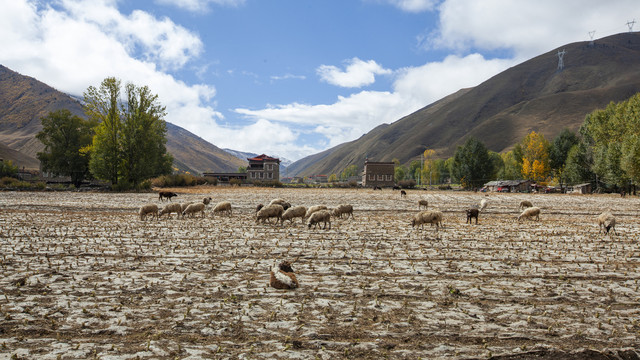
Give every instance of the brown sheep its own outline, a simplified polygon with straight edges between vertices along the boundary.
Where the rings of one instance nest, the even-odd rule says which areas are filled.
[[[278,266],[274,266],[271,270],[270,275],[270,286],[277,289],[293,289],[298,288],[299,284],[290,263],[286,261],[282,261]]]

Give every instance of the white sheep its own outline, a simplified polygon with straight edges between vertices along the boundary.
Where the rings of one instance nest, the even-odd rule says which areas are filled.
[[[271,218],[274,217],[276,218],[276,226],[279,220],[282,225],[283,221],[282,216],[284,212],[283,206],[276,204],[273,205],[269,205],[262,208],[257,212],[256,217],[256,223],[262,221],[262,223]]]
[[[424,205],[425,210],[428,206],[428,201],[425,199],[420,199],[419,201],[418,199],[419,210],[421,210]]]
[[[522,200],[519,205],[519,208],[520,210],[528,208],[533,207],[531,201],[526,200]]]
[[[319,210],[313,213],[312,213],[308,220],[307,224],[309,229],[313,225],[315,229],[320,222],[323,222],[323,229],[326,229],[327,223],[329,224],[329,229],[331,229],[331,223],[330,219],[331,217],[331,213],[327,210]]]
[[[441,211],[433,210],[428,211],[422,211],[416,214],[412,220],[412,227],[417,227],[419,224],[422,230],[425,223],[430,224],[436,224],[436,232],[438,231],[440,226],[442,226],[443,214]]]
[[[181,208],[181,213],[184,212],[185,209],[190,205],[194,203],[195,202],[185,202],[187,203],[182,203],[180,204]]]
[[[275,199],[274,199],[268,204],[271,205],[280,205],[282,206],[284,210],[286,210],[291,207],[291,204],[283,199],[279,198]]]
[[[315,205],[310,207],[309,207],[305,215],[305,218],[307,218],[311,216],[314,212],[321,210],[327,210],[327,207],[323,205]]]
[[[488,200],[486,199],[482,199],[480,203],[479,210],[480,211],[482,212],[483,211],[487,208],[488,202]]]
[[[346,214],[348,219],[350,215],[353,220],[353,206],[348,204],[342,204],[332,210],[332,215],[335,217],[342,218],[342,214]]]
[[[191,216],[189,217],[194,217],[196,213],[201,213],[203,218],[205,217],[205,213],[204,212],[206,205],[206,204],[202,203],[197,203],[188,205],[184,211],[182,213],[183,218],[187,215]]]
[[[160,210],[159,217],[160,217],[165,214],[169,214],[166,216],[170,217],[171,213],[172,213],[176,212],[177,216],[181,216],[183,210],[181,204],[176,203],[172,203],[172,204],[165,205],[161,211]]]
[[[299,216],[304,224],[304,218],[307,211],[306,207],[304,206],[298,206],[287,209],[282,216],[282,220],[288,220],[293,223],[293,219]]]
[[[617,233],[615,229],[616,219],[614,215],[612,214],[610,210],[606,210],[598,216],[597,220],[599,227],[599,234],[601,229],[605,234],[608,234],[610,229],[613,228],[615,236]]]
[[[231,216],[232,212],[232,210],[231,203],[227,201],[223,201],[216,204],[213,210],[214,215],[217,213],[224,213],[230,216]]]
[[[538,220],[539,222],[539,216],[542,210],[538,207],[529,207],[524,210],[517,218],[518,222],[519,221],[523,218],[531,218],[535,216],[537,222]]]
[[[158,218],[158,211],[159,213],[158,206],[155,204],[146,204],[141,207],[139,211],[140,220],[142,221],[145,220],[148,215],[150,215],[157,220]]]

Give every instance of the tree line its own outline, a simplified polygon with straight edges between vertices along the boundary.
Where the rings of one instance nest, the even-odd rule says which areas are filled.
[[[147,86],[137,86],[128,82],[124,87],[124,97],[121,93],[123,88],[120,80],[109,76],[97,87],[91,86],[84,92],[84,107],[86,118],[72,114],[67,108],[51,112],[41,119],[43,128],[36,136],[45,146],[44,151],[37,153],[43,171],[49,172],[56,176],[68,176],[77,188],[86,179],[94,178],[109,181],[115,189],[126,189],[148,187],[147,179],[171,173],[173,158],[166,150],[166,108],[159,103],[157,95],[153,94]]]

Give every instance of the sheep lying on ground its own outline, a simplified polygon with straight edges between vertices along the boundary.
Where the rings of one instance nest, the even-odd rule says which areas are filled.
[[[528,208],[533,207],[533,206],[531,202],[527,200],[524,200],[520,202],[519,208],[520,210]]]
[[[329,229],[331,229],[331,219],[330,221],[331,216],[330,212],[327,210],[321,210],[314,212],[309,218],[307,224],[309,229],[313,225],[315,229],[320,222],[324,222],[323,229],[326,229],[327,223],[329,224]]]
[[[332,215],[335,217],[342,218],[342,214],[346,214],[348,219],[350,215],[353,220],[353,206],[348,204],[342,204],[332,210]]]
[[[440,226],[442,226],[442,222],[443,216],[442,212],[435,210],[431,211],[422,211],[416,214],[412,220],[412,227],[420,225],[422,230],[425,223],[432,224],[436,224],[436,232],[438,231]]]
[[[176,193],[168,191],[160,191],[159,194],[159,200],[163,201],[164,198],[167,198],[170,202],[172,197],[176,197],[177,195]]]
[[[189,217],[194,217],[196,213],[201,213],[201,215],[204,219],[205,215],[204,210],[205,210],[206,204],[201,202],[202,203],[197,203],[188,205],[184,211],[182,213],[183,218],[187,215],[191,216]]]
[[[280,205],[282,206],[284,210],[286,210],[291,207],[291,204],[283,199],[278,198],[272,200],[269,205],[276,205],[274,204]]]
[[[274,266],[271,270],[270,277],[270,286],[277,289],[293,289],[298,288],[299,284],[290,263],[286,261],[282,261],[278,266]]]
[[[472,219],[475,218],[476,222],[474,223],[478,224],[478,222],[479,210],[475,208],[471,208],[466,210],[467,219],[466,223],[472,224],[471,223]]]
[[[166,213],[169,218],[171,214],[172,213],[176,213],[177,217],[181,215],[183,210],[181,204],[176,203],[172,203],[172,204],[165,205],[161,211],[160,210],[159,217],[160,217]]]
[[[314,212],[321,210],[327,210],[327,207],[323,205],[315,205],[310,207],[309,207],[305,215],[305,218],[307,218],[311,216]]]
[[[232,210],[231,203],[227,201],[223,201],[216,204],[213,210],[214,215],[217,213],[224,213],[230,216],[231,216],[232,212]]]
[[[142,220],[142,221],[146,219],[147,215],[151,215],[153,219],[154,218],[158,219],[158,206],[155,204],[148,204],[142,206],[139,211],[140,220]]]
[[[424,206],[425,210],[428,206],[428,201],[424,199],[420,199],[419,201],[418,199],[419,210]]]
[[[303,224],[304,222],[304,218],[307,211],[306,207],[304,206],[298,206],[287,209],[282,216],[282,221],[288,220],[292,223],[294,218],[299,217],[301,218]]]
[[[599,234],[601,229],[605,234],[608,234],[610,229],[613,228],[614,234],[617,235],[617,233],[615,229],[616,219],[614,215],[612,214],[610,210],[606,210],[598,216],[597,220],[599,227]]]
[[[480,211],[482,212],[483,211],[487,208],[488,202],[488,200],[486,199],[482,199],[480,203],[479,210]]]
[[[517,218],[518,222],[519,221],[523,218],[531,218],[535,216],[537,222],[538,220],[539,222],[539,216],[542,210],[538,207],[529,207],[524,210]]]
[[[282,216],[283,216],[284,210],[282,206],[277,204],[269,205],[260,209],[256,215],[256,223],[262,221],[262,223],[271,218],[274,217],[276,218],[276,226],[279,220],[282,225],[283,221]]]

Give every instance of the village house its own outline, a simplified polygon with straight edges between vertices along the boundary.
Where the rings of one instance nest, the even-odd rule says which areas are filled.
[[[279,172],[279,168],[280,160],[277,158],[270,157],[264,154],[252,158],[248,158],[249,163],[247,169],[247,177],[248,181],[253,181],[257,180],[264,181],[279,181],[280,176]]]
[[[500,192],[524,192],[529,191],[532,183],[530,180],[499,180],[495,181],[491,181],[485,184],[483,190],[487,191]]]
[[[394,179],[395,169],[395,164],[392,162],[373,162],[365,159],[364,170],[362,176],[362,185],[365,187],[391,187],[395,185]]]

